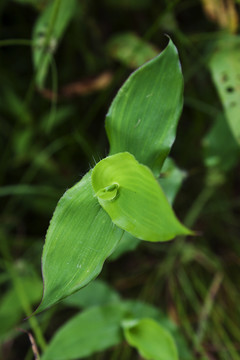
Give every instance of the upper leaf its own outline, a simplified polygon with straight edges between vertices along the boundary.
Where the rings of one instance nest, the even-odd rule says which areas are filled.
[[[183,91],[183,79],[177,51],[171,40],[169,40],[169,44],[161,54],[138,69],[131,75],[121,88],[111,105],[106,118],[106,129],[110,144],[110,155],[121,152],[127,151],[134,155],[139,162],[150,167],[154,173],[159,173],[163,163],[168,154],[175,139],[177,123],[182,109],[183,101],[182,95]]]
[[[88,173],[73,187],[66,192],[60,200],[55,211],[47,233],[42,259],[42,268],[44,283],[44,293],[42,301],[37,311],[38,312],[45,309],[84,286],[99,274],[105,260],[111,253],[123,234],[123,231],[114,225],[106,212],[102,209],[94,195],[91,183],[91,173]]]
[[[154,241],[165,241],[173,238],[177,235],[191,234],[191,232],[178,221],[161,188],[150,169],[143,165],[139,164],[131,154],[126,152],[110,156],[100,161],[95,167],[92,172],[92,185],[100,204],[109,215],[114,223],[134,236],[143,240]]]

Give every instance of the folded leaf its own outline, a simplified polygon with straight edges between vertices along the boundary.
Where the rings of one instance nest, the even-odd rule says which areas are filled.
[[[170,204],[172,204],[181,186],[183,181],[186,176],[185,172],[179,169],[171,158],[167,158],[165,161],[161,171],[161,178],[157,179],[166,197]],[[135,250],[135,249],[140,243],[142,241],[134,237],[129,233],[125,231],[125,232],[113,253],[110,257],[110,261],[115,260],[121,256],[126,252]]]
[[[104,209],[110,216],[114,224],[128,232],[139,239],[151,241],[164,241],[172,239],[177,235],[191,234],[192,233],[178,221],[161,188],[150,169],[147,167],[138,163],[133,155],[126,152],[110,156],[100,161],[94,168],[92,172],[92,185],[99,202]]]
[[[102,209],[94,195],[91,183],[91,173],[89,172],[73,187],[66,192],[60,200],[55,211],[47,233],[42,259],[42,268],[44,283],[44,293],[42,301],[37,311],[37,313],[54,304],[63,298],[77,291],[88,283],[99,274],[105,260],[111,253],[123,234],[123,231],[114,225],[106,212]]]
[[[168,154],[176,136],[176,129],[182,108],[183,79],[177,50],[170,39],[168,46],[161,54],[141,67],[133,73],[123,85],[114,99],[108,112],[106,119],[106,129],[110,144],[110,155],[122,152],[127,151],[134,155],[139,162],[150,167],[155,174],[159,174],[163,163]]]
[[[138,320],[129,320],[123,322],[124,332],[125,337],[129,344],[137,348],[142,357],[147,360],[177,360],[179,359],[176,346],[174,342],[173,338],[170,333],[155,321],[149,318]]]

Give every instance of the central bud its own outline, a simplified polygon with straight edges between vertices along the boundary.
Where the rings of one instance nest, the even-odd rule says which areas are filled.
[[[115,183],[112,184],[103,188],[98,191],[97,190],[96,196],[101,199],[104,200],[108,200],[110,201],[115,199],[118,195],[119,184]]]

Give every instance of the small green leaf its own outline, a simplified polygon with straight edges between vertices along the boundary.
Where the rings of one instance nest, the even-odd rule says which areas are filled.
[[[239,55],[240,37],[235,35],[226,36],[220,41],[216,50],[210,60],[209,67],[216,87],[223,105],[227,121],[238,144],[240,144],[240,123],[239,119],[240,107],[240,66]]]
[[[169,240],[178,235],[191,234],[191,232],[180,223],[175,216],[160,186],[154,177],[150,169],[147,167],[138,163],[133,155],[126,152],[110,156],[100,161],[94,168],[92,172],[92,185],[99,202],[104,209],[110,216],[114,224],[128,232],[139,239],[151,241],[164,241]],[[109,199],[106,198],[109,191]]]
[[[159,51],[152,45],[142,39],[133,33],[127,32],[129,33],[123,33],[113,36],[109,42],[107,46],[108,51],[113,58],[118,60],[125,65],[129,67],[134,69],[142,65],[147,61],[158,55]]]
[[[73,187],[66,192],[60,200],[55,211],[47,233],[42,259],[42,268],[44,283],[44,293],[42,301],[37,311],[37,313],[49,307],[69,295],[75,292],[87,284],[99,274],[105,260],[111,253],[123,234],[123,231],[114,225],[109,217],[99,204],[97,199],[94,194],[91,184],[91,172],[89,172]]]
[[[33,48],[33,57],[34,67],[36,71],[36,83],[39,88],[42,88],[46,77],[51,60],[51,57],[55,51],[62,36],[67,26],[75,13],[76,9],[76,0],[70,0],[66,1],[60,0],[59,2],[51,1],[39,17],[34,27],[33,34],[33,41],[35,45]]]
[[[46,350],[41,359],[44,360],[64,360],[79,359],[87,357],[96,352],[102,351],[121,342],[122,340],[122,336],[120,326],[122,320],[125,312],[125,307],[120,304],[110,305],[99,307],[95,307],[87,310],[77,315],[65,324],[57,331]]]
[[[183,80],[177,50],[170,39],[167,48],[158,56],[141,67],[132,74],[121,88],[113,101],[106,118],[106,129],[110,144],[110,155],[121,152],[127,151],[135,156],[139,162],[150,167],[153,172],[158,175],[165,160],[175,139],[177,123],[182,109]]]
[[[149,360],[178,360],[178,356],[177,349],[171,334],[155,321],[151,319],[146,318],[141,320],[131,320],[123,322],[124,334],[128,343],[136,348],[144,359]]]
[[[139,301],[132,300],[125,302],[129,309],[129,313],[132,319],[136,319],[139,320],[145,318],[150,318],[154,320],[159,324],[166,330],[169,331],[173,338],[177,348],[179,354],[179,358],[185,360],[192,360],[193,356],[190,351],[187,344],[185,339],[177,325],[170,320],[157,306],[157,308],[149,304]]]
[[[143,358],[147,360],[177,360],[179,359],[176,346],[174,342],[173,338],[170,333],[155,321],[149,318],[138,320],[129,320],[123,322],[124,334],[129,344],[137,349]]]

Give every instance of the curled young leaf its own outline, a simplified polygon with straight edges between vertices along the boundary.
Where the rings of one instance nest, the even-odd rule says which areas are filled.
[[[127,152],[110,156],[100,161],[95,167],[92,172],[92,185],[96,196],[100,204],[109,215],[114,223],[134,236],[146,241],[164,241],[169,240],[178,235],[186,235],[192,233],[178,221],[161,188],[150,169],[146,166],[138,163],[134,156]]]

